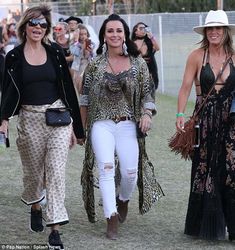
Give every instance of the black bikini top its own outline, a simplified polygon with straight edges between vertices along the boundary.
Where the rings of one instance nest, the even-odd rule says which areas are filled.
[[[205,51],[203,59],[203,63],[200,74],[200,78],[201,94],[204,95],[208,93],[214,83],[216,77],[213,71],[209,62],[209,52]],[[232,58],[229,59],[230,73],[225,82],[217,82],[216,85],[223,85],[231,83],[235,83],[235,69]]]

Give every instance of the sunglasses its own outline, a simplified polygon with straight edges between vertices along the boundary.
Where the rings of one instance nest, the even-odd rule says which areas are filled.
[[[57,31],[62,31],[62,28],[55,28],[52,30]]]
[[[46,19],[31,19],[28,21],[28,25],[31,27],[37,27],[35,26],[40,25],[41,28],[46,29],[48,27],[48,23],[44,20]]]

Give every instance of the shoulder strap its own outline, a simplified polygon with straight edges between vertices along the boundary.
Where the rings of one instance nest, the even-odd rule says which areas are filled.
[[[208,98],[211,94],[217,81],[222,75],[224,71],[224,70],[231,59],[231,55],[227,60],[223,66],[223,67],[217,76],[210,90],[207,95],[202,102],[200,106],[193,116],[196,117],[202,109],[206,102]]]
[[[204,67],[208,59],[208,50],[205,49],[204,52],[203,57],[202,64]]]

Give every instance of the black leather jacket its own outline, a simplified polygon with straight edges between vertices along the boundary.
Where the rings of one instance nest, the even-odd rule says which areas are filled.
[[[6,55],[5,62],[4,73],[2,85],[2,93],[0,111],[0,121],[9,119],[15,115],[18,115],[21,105],[22,76],[22,63],[24,44],[21,44],[12,50]],[[66,106],[71,109],[71,116],[73,120],[73,126],[74,132],[77,138],[84,138],[84,132],[81,119],[78,102],[76,94],[69,70],[64,56],[61,47],[54,43],[49,44],[43,44],[47,52],[47,54],[51,59],[56,71],[57,80],[59,91],[60,98],[61,98]]]

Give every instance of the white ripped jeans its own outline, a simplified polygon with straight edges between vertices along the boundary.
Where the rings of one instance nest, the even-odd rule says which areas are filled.
[[[104,216],[109,219],[113,213],[117,213],[116,203],[115,184],[114,175],[115,177],[115,152],[117,155],[120,166],[121,180],[119,194],[119,199],[123,201],[129,200],[135,188],[137,180],[137,175],[139,152],[138,143],[136,135],[136,126],[135,122],[127,120],[128,121],[121,121],[117,123],[111,120],[102,120],[94,122],[91,132],[91,138],[93,150],[95,155],[99,170],[99,185],[103,203]]]

